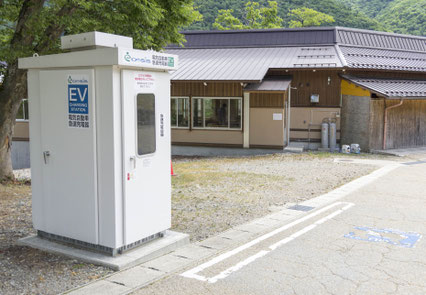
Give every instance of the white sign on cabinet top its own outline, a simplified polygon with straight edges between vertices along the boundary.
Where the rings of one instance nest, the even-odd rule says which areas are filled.
[[[128,49],[124,48],[120,48],[119,53],[119,65],[135,67],[149,68],[169,70],[176,70],[178,62],[178,57],[175,55],[157,52],[155,51],[148,51]]]

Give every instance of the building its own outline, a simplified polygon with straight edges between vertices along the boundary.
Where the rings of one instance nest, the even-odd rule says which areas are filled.
[[[413,36],[338,27],[317,27],[311,28],[225,31],[198,31],[185,33],[187,41],[184,48],[174,45],[168,47],[167,52],[179,55],[179,68],[172,76],[172,97],[171,101],[172,143],[176,145],[191,145],[280,148],[286,147],[290,142],[302,145],[309,150],[319,148],[321,135],[321,123],[325,120],[335,121],[337,125],[337,141],[341,144],[359,143],[363,151],[422,146],[426,146],[426,38]],[[12,145],[12,160],[15,169],[29,167],[28,121],[27,103],[25,99],[19,112]]]
[[[167,47],[167,52],[179,55],[180,67],[172,76],[172,143],[176,145],[192,145],[282,148],[290,143],[297,143],[309,149],[319,148],[322,122],[331,120],[337,123],[337,141],[341,144],[359,143],[363,151],[421,146],[426,145],[426,37],[421,37],[338,27],[318,27],[314,28],[224,31],[201,31],[185,32],[187,41],[184,48],[174,45]]]
[[[12,144],[12,163],[13,169],[21,169],[30,167],[30,161],[29,138],[29,128],[28,105],[28,100],[23,98],[20,108],[18,112],[14,129],[13,139]]]

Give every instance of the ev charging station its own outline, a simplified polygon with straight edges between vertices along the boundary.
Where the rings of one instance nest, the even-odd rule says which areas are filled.
[[[19,68],[28,70],[28,87],[30,126],[30,149],[31,157],[33,224],[39,236],[76,244],[114,255],[162,235],[171,225],[171,182],[170,169],[171,157],[170,134],[170,71],[176,70],[178,61],[177,56],[153,51],[134,50],[132,38],[96,32],[61,37],[62,49],[70,51],[65,53],[19,59]]]

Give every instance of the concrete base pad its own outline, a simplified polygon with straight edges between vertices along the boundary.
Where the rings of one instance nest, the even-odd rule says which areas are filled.
[[[189,244],[189,235],[168,230],[163,237],[155,240],[117,256],[113,257],[107,255],[54,242],[49,240],[43,239],[35,235],[18,240],[18,245],[27,246],[51,253],[62,255],[75,259],[94,264],[108,267],[114,270],[123,270],[145,262],[169,253],[184,245]]]

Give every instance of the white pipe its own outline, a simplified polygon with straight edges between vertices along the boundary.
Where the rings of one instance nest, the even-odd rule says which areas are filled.
[[[290,146],[290,126],[291,108],[291,90],[294,89],[298,89],[290,86],[292,85],[290,83],[289,88],[288,101],[288,105],[287,126],[287,146]]]
[[[285,119],[285,117],[287,113],[287,101],[284,100],[283,118],[283,147],[284,149],[286,145],[287,147],[287,124],[285,124],[286,117]]]
[[[243,148],[249,148],[250,146],[249,139],[250,117],[249,119],[250,111],[250,93],[248,92],[244,92],[243,97],[244,98],[243,111],[244,128],[243,135]]]

